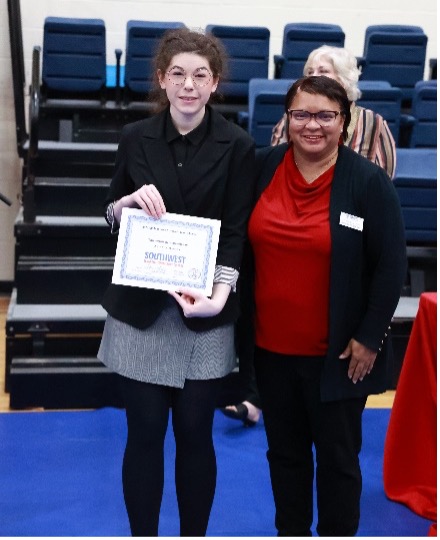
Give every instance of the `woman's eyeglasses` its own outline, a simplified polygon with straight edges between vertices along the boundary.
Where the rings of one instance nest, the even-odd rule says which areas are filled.
[[[171,83],[177,86],[183,86],[188,76],[190,76],[195,86],[199,87],[203,87],[207,85],[212,79],[212,75],[208,69],[203,67],[195,70],[191,75],[187,75],[187,74],[182,68],[174,67],[167,71],[166,74]]]
[[[308,111],[302,110],[298,110],[290,109],[286,112],[288,112],[290,119],[294,124],[302,126],[308,124],[313,117],[319,125],[323,127],[328,127],[334,124],[337,116],[341,113],[337,111],[320,111],[316,113],[312,113]]]

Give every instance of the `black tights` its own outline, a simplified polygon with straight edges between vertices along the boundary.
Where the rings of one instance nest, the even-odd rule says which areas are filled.
[[[170,406],[172,410],[172,422],[176,445],[175,475],[176,489],[180,520],[180,536],[205,536],[215,491],[217,467],[212,437],[212,425],[221,379],[197,381],[187,380],[183,389],[179,389],[135,381],[120,376],[123,399],[127,415],[128,434],[123,463],[123,486],[125,503],[133,536],[158,536],[159,515],[163,492],[164,476],[164,440],[167,429]]]

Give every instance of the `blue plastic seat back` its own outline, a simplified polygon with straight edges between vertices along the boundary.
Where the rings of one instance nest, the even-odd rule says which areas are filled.
[[[375,85],[363,84],[360,81],[359,86],[362,93],[361,97],[356,102],[356,104],[365,108],[370,109],[379,114],[386,120],[397,145],[399,137],[401,118],[402,93],[401,89],[392,87],[386,82],[379,83],[375,82]]]
[[[257,147],[269,146],[273,128],[283,116],[284,112],[285,97],[289,88],[294,81],[286,79],[251,79],[249,85],[249,106],[248,131],[255,141]]]
[[[393,182],[397,191],[401,204],[405,228],[406,239],[408,244],[432,244],[437,242],[437,150],[424,148],[397,148],[396,174]]]
[[[387,80],[392,86],[401,88],[404,100],[412,99],[413,91],[416,82],[423,79],[426,57],[427,37],[421,28],[417,26],[391,25],[373,25],[366,28],[364,47],[364,63],[361,76],[361,80]]]
[[[86,19],[46,17],[44,25],[42,74],[42,80],[48,91],[52,90],[75,93],[80,92],[96,92],[105,87],[106,77],[106,36],[104,20],[98,19]]]
[[[228,26],[211,24],[206,26],[206,32],[209,32],[221,40],[224,45],[229,58],[228,67],[228,74],[225,80],[220,82],[219,91],[224,96],[225,100],[233,100],[236,98],[247,98],[249,90],[249,82],[251,78],[268,78],[269,60],[270,30],[264,27]]]
[[[135,20],[128,20],[126,27],[126,47],[125,70],[124,84],[129,90],[138,94],[147,94],[151,89],[152,83],[151,79],[152,75],[152,60],[155,54],[158,43],[163,34],[168,30],[184,27],[184,23],[180,22],[139,21]]]
[[[339,25],[318,23],[290,23],[285,25],[283,37],[282,52],[283,61],[280,73],[280,78],[296,79],[303,76],[303,71],[304,65],[310,53],[315,49],[325,44],[331,46],[340,47],[344,47],[345,39],[345,34]]]
[[[380,81],[372,80],[361,80],[359,81],[358,82],[358,86],[362,93],[363,92],[373,89],[373,90],[391,88],[391,84],[387,81],[379,80]]]
[[[416,83],[412,103],[412,115],[415,119],[415,124],[412,129],[409,147],[426,147],[437,148],[437,80],[430,80],[428,81],[420,81]]]

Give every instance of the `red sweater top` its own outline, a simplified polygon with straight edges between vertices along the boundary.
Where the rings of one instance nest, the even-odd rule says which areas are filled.
[[[249,235],[255,258],[256,344],[264,349],[283,354],[311,356],[326,354],[328,345],[330,258],[331,244],[329,218],[330,191],[334,169],[334,165],[310,184],[305,181],[295,164],[292,151],[288,151],[278,167],[270,184],[264,191],[253,210],[249,223]]]

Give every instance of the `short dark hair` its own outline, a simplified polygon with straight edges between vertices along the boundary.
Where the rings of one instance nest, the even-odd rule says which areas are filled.
[[[163,75],[169,66],[173,57],[178,54],[183,53],[193,53],[205,57],[208,61],[213,77],[224,78],[226,75],[228,59],[226,51],[221,41],[211,33],[205,33],[192,30],[186,27],[176,29],[168,30],[162,37],[157,47],[155,56],[152,63],[153,69],[153,86],[151,97],[158,105],[159,110],[167,106],[168,102],[165,91],[161,89],[157,77],[158,69]]]
[[[350,103],[344,88],[340,83],[333,79],[326,76],[307,76],[299,79],[291,85],[287,93],[285,99],[285,111],[287,112],[298,91],[306,92],[306,93],[326,96],[329,99],[338,103],[341,114],[344,116],[344,120],[342,136],[344,141],[348,138],[348,126],[351,120]]]

